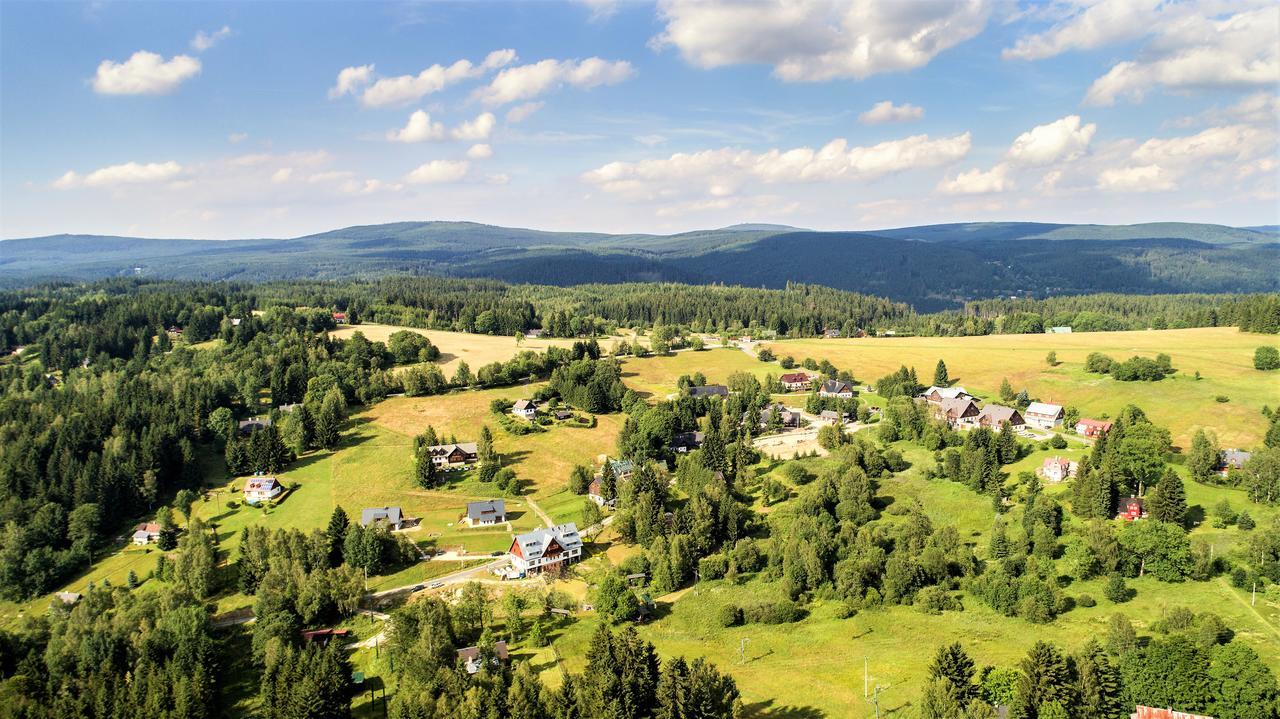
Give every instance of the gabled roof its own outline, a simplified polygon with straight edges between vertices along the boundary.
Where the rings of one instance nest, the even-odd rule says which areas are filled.
[[[675,434],[671,443],[673,447],[695,447],[701,445],[704,439],[705,434],[699,430],[694,432],[683,432]]]
[[[972,408],[976,409],[978,405],[970,398],[950,398],[943,399],[939,405],[944,414],[951,416],[961,417]]]
[[[501,499],[494,499],[475,502],[469,502],[467,505],[467,517],[472,520],[486,519],[492,516],[505,516],[505,502]]]
[[[693,397],[710,396],[726,396],[729,394],[727,386],[721,385],[706,385],[704,386],[691,386],[687,387],[687,391],[688,395]]]
[[[252,477],[246,481],[244,491],[270,491],[279,486],[279,482],[273,477]]]
[[[541,557],[552,541],[559,545],[566,551],[582,547],[582,542],[575,523],[571,522],[551,527],[536,529],[527,533],[516,535],[515,542],[526,561],[533,561]]]
[[[478,447],[476,442],[467,442],[461,443],[429,446],[428,451],[431,456],[446,456],[453,453],[455,450],[459,450],[468,455],[474,455],[478,453]]]
[[[1242,468],[1246,462],[1250,459],[1252,453],[1236,449],[1227,449],[1220,452],[1220,461],[1223,466],[1238,468]]]
[[[1086,418],[1077,419],[1077,426],[1082,426],[1100,429],[1103,431],[1108,431],[1112,426],[1112,422],[1108,421],[1098,420]]]
[[[953,387],[947,387],[931,386],[921,394],[927,396],[937,392],[942,399],[948,399],[962,397],[967,397],[972,396],[962,387],[957,386]]]
[[[158,534],[161,530],[159,523],[139,523],[136,528],[136,532],[145,532],[149,534]]]
[[[392,507],[368,508],[362,509],[361,518],[361,525],[364,526],[379,522],[384,522],[395,525],[400,525],[402,516],[400,507],[396,506]]]
[[[1038,402],[1031,402],[1026,411],[1026,414],[1033,414],[1049,416],[1055,416],[1064,411],[1060,405]]]
[[[608,461],[615,477],[634,473],[635,469],[634,461],[627,459],[621,459],[617,460],[611,459]]]
[[[780,376],[779,381],[783,383],[801,383],[810,381],[810,376],[804,372],[796,372],[794,373],[787,373]]]
[[[821,390],[830,393],[835,393],[852,392],[853,388],[851,384],[842,380],[834,379],[828,379],[823,382]]]
[[[536,403],[527,399],[522,399],[515,402],[512,409],[518,411],[529,410],[536,410]]]
[[[1060,471],[1064,472],[1068,472],[1074,463],[1067,458],[1059,457],[1055,456],[1044,460],[1042,467],[1045,469],[1055,466],[1059,467]]]
[[[479,654],[479,646],[472,646],[457,650],[457,655],[459,659],[465,663],[469,663],[475,660]],[[494,655],[501,661],[507,661],[509,658],[509,652],[507,644],[504,640],[494,641],[493,649]]]
[[[1022,418],[1017,409],[1000,405],[988,404],[982,408],[978,416],[979,421],[988,420],[994,425],[999,425],[1008,420],[1012,424],[1018,424],[1022,422]]]

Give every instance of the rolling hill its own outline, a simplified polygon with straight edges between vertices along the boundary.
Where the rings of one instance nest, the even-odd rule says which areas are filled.
[[[1008,295],[1041,296],[1105,291],[1143,293],[1280,291],[1280,238],[1272,232],[1193,223],[1159,223],[1119,226],[1030,223],[963,223],[854,232],[814,231],[780,225],[747,224],[669,235],[554,232],[462,222],[402,222],[345,228],[291,239],[195,240],[66,235],[8,240],[0,243],[0,283],[12,286],[44,280],[79,280],[127,276],[159,278],[256,281],[274,279],[364,277],[406,273],[478,277],[567,285],[592,282],[665,281],[780,287],[793,280],[906,300],[923,311],[954,307],[965,300]]]

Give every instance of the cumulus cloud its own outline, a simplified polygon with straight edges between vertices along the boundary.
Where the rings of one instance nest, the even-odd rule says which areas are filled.
[[[463,58],[449,65],[434,64],[415,75],[375,78],[373,64],[346,68],[339,72],[334,87],[329,90],[329,98],[336,99],[348,94],[354,95],[359,93],[362,104],[372,107],[403,105],[417,100],[465,80],[481,77],[489,72],[508,65],[516,59],[516,52],[511,49],[491,51],[479,65]]]
[[[190,44],[191,48],[198,52],[203,52],[213,47],[219,42],[227,37],[231,34],[231,30],[229,26],[224,25],[223,27],[211,33],[207,33],[202,30],[197,32]]]
[[[1097,129],[1095,124],[1091,123],[1082,125],[1080,116],[1071,115],[1050,123],[1038,126],[1018,136],[1013,142],[1006,155],[1010,161],[1025,165],[1044,165],[1077,158],[1086,150]]]
[[[1003,192],[1012,189],[1013,185],[1008,176],[1008,165],[1001,163],[988,170],[973,169],[943,180],[937,188],[941,193],[954,195],[981,194]]]
[[[545,104],[543,101],[524,103],[516,106],[507,111],[505,116],[507,123],[516,124],[521,122],[542,108]]]
[[[456,182],[465,177],[469,169],[469,161],[433,160],[419,166],[405,176],[405,181],[412,184],[436,184]]]
[[[775,75],[784,81],[809,82],[846,78],[862,79],[880,73],[908,70],[924,66],[940,53],[977,35],[985,26],[991,11],[987,0],[959,0],[955,2],[879,2],[875,0],[816,0],[808,3],[791,0],[665,0],[660,10],[667,27],[650,43],[657,48],[675,46],[686,61],[704,68],[750,63],[773,65]]]
[[[595,56],[582,60],[562,60],[548,59],[535,63],[508,68],[497,74],[486,87],[478,89],[475,94],[476,99],[487,105],[500,105],[532,98],[566,84],[581,89],[620,83],[634,76],[635,72],[630,63],[623,61],[608,61]]]
[[[334,85],[328,92],[328,98],[335,99],[350,94],[354,94],[372,81],[375,67],[372,63],[367,65],[348,67],[341,70],[338,74]]]
[[[676,153],[667,158],[643,160],[638,162],[612,162],[583,174],[582,180],[607,192],[635,199],[652,199],[660,194],[672,192],[677,185],[698,189],[713,197],[724,197],[736,193],[741,186],[749,182],[774,183],[827,182],[841,180],[866,180],[911,169],[942,166],[963,158],[972,146],[969,132],[950,137],[936,138],[919,135],[868,146],[849,147],[845,139],[836,139],[817,149],[805,147],[757,152],[727,148],[688,153]]]
[[[1099,174],[1097,188],[1103,190],[1129,192],[1146,192],[1171,190],[1177,188],[1170,172],[1157,165],[1144,165],[1123,168],[1107,169]]]
[[[488,139],[496,123],[496,118],[492,113],[486,112],[471,120],[464,122],[452,130],[450,134],[454,139],[468,141],[479,141]]]
[[[474,145],[468,149],[466,154],[469,159],[487,159],[493,156],[493,152],[492,147],[488,144],[482,144],[484,143]]]
[[[1168,5],[1159,0],[1114,0],[1065,6],[1072,10],[1068,16],[1047,31],[1019,38],[1013,47],[1005,49],[1002,54],[1005,59],[1040,60],[1073,50],[1086,50],[1143,37],[1150,33],[1152,27],[1161,17],[1162,11],[1170,11]]]
[[[58,189],[68,189],[76,187],[109,187],[121,185],[155,183],[173,179],[183,171],[183,167],[175,161],[156,163],[143,163],[131,162],[104,167],[93,171],[84,177],[73,171],[68,171],[51,184]]]
[[[859,115],[859,121],[865,124],[876,124],[911,121],[921,119],[924,115],[923,108],[907,103],[900,105],[895,105],[890,101],[886,100],[875,104],[872,108]]]
[[[1209,128],[1193,135],[1148,139],[1131,152],[1123,166],[1105,168],[1099,173],[1097,186],[1101,189],[1129,191],[1162,191],[1176,189],[1182,180],[1190,178],[1212,178],[1216,175],[1243,177],[1253,174],[1249,168],[1266,166],[1275,155],[1277,140],[1275,128],[1240,124]]]
[[[443,123],[433,121],[428,113],[422,110],[417,110],[411,114],[405,126],[398,130],[391,130],[387,132],[387,139],[394,142],[413,143],[443,139],[445,135],[445,129]]]
[[[119,63],[104,59],[99,65],[92,83],[95,91],[100,94],[119,95],[166,94],[176,89],[185,81],[200,73],[201,61],[186,55],[177,55],[166,61],[160,54],[139,50],[126,61]]]
[[[1280,43],[1276,43],[1276,29],[1280,24],[1280,6],[1272,6],[1242,11],[1220,19],[1203,16],[1186,17],[1158,28],[1158,34],[1140,53],[1137,59],[1119,62],[1092,83],[1084,99],[1086,105],[1110,106],[1120,99],[1139,101],[1153,88],[1181,91],[1211,88],[1235,88],[1273,85],[1280,81]]]

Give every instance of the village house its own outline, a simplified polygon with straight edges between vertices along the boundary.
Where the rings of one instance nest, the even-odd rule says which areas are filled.
[[[779,381],[787,392],[792,392],[808,390],[810,388],[812,379],[807,373],[803,372],[781,374]]]
[[[759,428],[764,429],[768,427],[770,416],[775,409],[777,410],[782,426],[790,428],[799,426],[801,417],[799,412],[795,412],[780,403],[775,403],[765,407],[760,410]],[[750,412],[744,412],[743,417],[744,422],[748,421],[750,416]]]
[[[332,312],[332,318],[335,324],[342,325],[347,324],[348,322],[347,314],[343,312]]]
[[[615,507],[617,501],[616,497],[607,499],[603,496],[601,478],[597,475],[588,486],[587,495],[588,499],[600,507]]]
[[[623,459],[613,460],[615,459],[606,459],[616,480],[621,481],[631,478],[635,471],[635,465],[631,460]]]
[[[1136,705],[1135,710],[1130,716],[1130,719],[1212,719],[1214,717],[1175,710],[1170,708],[1157,708],[1141,705]]]
[[[854,395],[854,390],[851,384],[842,380],[834,379],[828,379],[823,382],[819,390],[820,397],[852,398]]]
[[[477,444],[473,442],[428,446],[428,452],[432,461],[436,466],[448,469],[462,469],[478,460],[478,451]]]
[[[544,330],[539,328],[540,329],[532,329],[526,330],[524,335],[526,339],[537,339],[541,338],[544,333]]]
[[[936,405],[947,399],[973,399],[972,395],[968,393],[963,387],[945,387],[931,386],[922,393],[919,396],[929,403]]]
[[[1050,334],[1068,334],[1072,333],[1072,326],[1052,326],[1045,329],[1045,333]]]
[[[1075,430],[1078,434],[1089,439],[1096,439],[1100,437],[1111,429],[1113,423],[1105,421],[1092,419],[1082,418],[1077,421]]]
[[[686,388],[686,394],[691,397],[695,398],[716,396],[727,397],[729,393],[728,388],[723,385],[705,385],[703,386],[690,386]]]
[[[700,431],[693,432],[684,432],[675,434],[672,440],[670,448],[673,452],[680,453],[684,453],[700,447],[704,438],[704,433]]]
[[[248,504],[255,505],[263,501],[271,501],[284,492],[283,486],[273,477],[255,476],[246,480],[243,490],[244,501]]]
[[[532,422],[536,418],[537,410],[537,405],[533,400],[521,399],[512,405],[511,413],[515,416]]]
[[[279,411],[285,413],[291,413],[295,411],[302,406],[300,403],[290,403],[288,404],[280,405],[278,408]]]
[[[977,418],[978,426],[987,428],[997,432],[1002,431],[1004,422],[1009,422],[1011,430],[1018,432],[1025,429],[1025,421],[1018,409],[999,405],[989,404],[982,408]]]
[[[506,522],[505,503],[503,499],[493,499],[467,503],[465,519],[466,524],[471,527],[482,526],[489,526]]]
[[[306,630],[300,632],[305,643],[312,644],[316,644],[320,646],[327,646],[330,642],[347,638],[351,632],[349,629],[341,628],[322,628],[324,629]]]
[[[554,418],[558,421],[564,421],[573,418],[573,411],[566,409],[557,409],[554,413]]]
[[[67,591],[60,591],[55,594],[56,598],[66,605],[74,605],[82,599],[82,595],[79,593]]]
[[[836,338],[840,338],[842,334],[841,330],[836,328],[825,328],[822,334],[823,338],[832,339]]]
[[[457,650],[458,661],[462,662],[468,674],[476,674],[483,667],[479,646],[471,646]],[[509,661],[509,650],[505,640],[494,641],[492,663],[496,667]]]
[[[1250,452],[1234,449],[1220,450],[1218,463],[1215,469],[1219,474],[1225,477],[1233,470],[1242,470],[1252,455]]]
[[[399,530],[403,525],[404,521],[402,515],[401,508],[397,506],[373,508],[361,509],[361,526],[366,527],[384,525],[393,530]]]
[[[166,333],[171,340],[181,339],[183,335],[183,329],[176,326],[171,326],[166,329]]]
[[[252,418],[238,422],[238,431],[241,436],[247,436],[258,430],[266,429],[272,425],[272,420],[268,417],[252,417]]]
[[[822,410],[819,416],[823,420],[833,424],[841,423],[847,418],[847,414],[831,410]]]
[[[954,428],[976,426],[981,412],[976,402],[970,398],[953,398],[945,399],[935,407],[935,413]]]
[[[1047,483],[1058,483],[1075,477],[1078,471],[1078,463],[1056,456],[1051,458],[1046,458],[1038,472]]]
[[[1129,521],[1146,518],[1147,514],[1143,498],[1137,497],[1132,497],[1125,499],[1121,499],[1119,503],[1119,509],[1116,518]]]
[[[132,536],[132,540],[135,545],[143,546],[158,540],[160,533],[160,525],[157,523],[140,523],[136,528]]]
[[[1062,425],[1065,414],[1064,409],[1060,405],[1037,402],[1032,402],[1024,413],[1024,417],[1029,425],[1047,430],[1052,430]]]
[[[518,575],[538,574],[549,571],[556,572],[571,564],[582,556],[583,545],[575,523],[571,522],[516,535],[509,550],[512,566]]]

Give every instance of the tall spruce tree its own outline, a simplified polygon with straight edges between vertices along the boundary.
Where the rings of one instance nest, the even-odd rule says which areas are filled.
[[[1096,640],[1090,639],[1075,658],[1077,674],[1078,716],[1100,719],[1124,719],[1130,715],[1122,703],[1122,688],[1119,670],[1113,665],[1100,644]]]
[[[935,368],[933,379],[933,386],[944,387],[949,386],[950,381],[947,368],[943,360],[939,359]]]
[[[1012,719],[1040,719],[1040,707],[1046,703],[1056,701],[1065,706],[1071,706],[1075,700],[1075,680],[1069,660],[1055,645],[1039,640],[1020,663],[1017,695],[1011,710]]]
[[[1184,526],[1187,510],[1187,506],[1184,486],[1181,477],[1170,467],[1165,472],[1148,498],[1148,505],[1147,510],[1151,518],[1167,522],[1179,526]]]
[[[975,671],[973,661],[968,655],[959,641],[938,648],[928,668],[930,679],[942,679],[951,685],[957,698],[963,707],[976,695],[976,686],[972,683]]]

